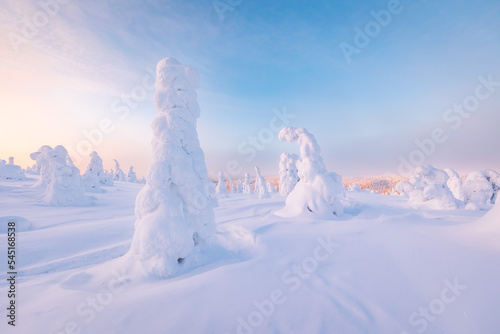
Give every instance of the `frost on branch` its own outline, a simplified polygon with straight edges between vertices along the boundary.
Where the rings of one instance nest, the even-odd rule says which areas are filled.
[[[154,137],[152,142],[153,148],[153,162],[148,171],[146,178],[147,182],[137,196],[135,210],[136,216],[135,231],[131,248],[132,257],[139,261],[145,274],[171,278],[182,267],[192,263],[193,254],[215,239],[215,224],[213,208],[217,203],[212,195],[205,162],[205,158],[198,139],[196,124],[200,111],[197,101],[198,73],[192,68],[181,64],[175,59],[167,58],[160,61],[157,66],[155,102],[157,113],[152,125]]]
[[[320,149],[313,135],[303,128],[285,127],[279,132],[279,139],[283,141],[293,142],[297,142],[300,148],[300,158],[297,162],[298,176],[300,180],[289,194],[287,198],[285,207],[275,214],[282,216],[294,216],[303,213],[312,213],[326,217],[339,216],[343,215],[343,206],[339,199],[343,194],[343,186],[341,178],[337,173],[328,173],[322,158]]]

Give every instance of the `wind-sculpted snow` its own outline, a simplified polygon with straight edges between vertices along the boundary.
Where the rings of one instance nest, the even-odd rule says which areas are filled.
[[[172,277],[180,267],[190,261],[190,256],[196,249],[213,242],[215,227],[213,207],[217,204],[207,175],[204,155],[199,142],[195,123],[201,112],[197,102],[198,74],[195,69],[181,64],[173,58],[165,58],[158,63],[157,70],[155,101],[157,115],[152,124],[153,134],[153,162],[146,175],[147,183],[137,196],[135,210],[136,216],[135,231],[131,248],[131,255],[139,261],[145,274]]]

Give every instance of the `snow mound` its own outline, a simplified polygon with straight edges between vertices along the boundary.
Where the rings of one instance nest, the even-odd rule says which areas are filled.
[[[203,247],[211,244],[215,239],[215,221],[213,208],[217,203],[212,193],[205,162],[204,153],[201,149],[196,128],[196,122],[201,112],[197,101],[198,74],[195,69],[181,64],[173,58],[165,58],[158,63],[157,70],[155,101],[157,115],[153,122],[153,162],[148,171],[145,185],[138,194],[135,207],[136,221],[130,256],[139,262],[145,275],[168,277],[175,275],[178,270],[192,261],[191,255],[199,251]]]
[[[444,170],[447,174],[449,177],[448,182],[447,180],[447,185],[450,190],[455,198],[461,201],[465,201],[465,193],[464,193],[462,181],[460,177],[457,172],[452,169],[444,169]]]
[[[343,213],[343,206],[340,200],[344,191],[341,177],[335,173],[328,173],[324,164],[319,146],[316,141],[313,135],[303,128],[285,127],[279,132],[279,139],[283,141],[293,142],[297,142],[300,148],[301,157],[297,162],[298,176],[300,180],[289,194],[284,208],[275,213],[280,216],[287,217],[299,215],[303,213],[312,213],[327,218],[334,216],[341,216]]]
[[[456,199],[447,184],[449,177],[447,173],[443,170],[437,169],[430,165],[423,165],[416,168],[409,181],[401,181],[397,183],[395,189],[399,192],[408,195],[410,203],[418,205],[424,204],[427,209],[445,210],[452,210],[457,209],[462,205],[460,201]]]

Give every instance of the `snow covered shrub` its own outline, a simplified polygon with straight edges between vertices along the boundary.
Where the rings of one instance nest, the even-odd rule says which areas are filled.
[[[273,193],[277,192],[277,190],[275,184],[272,182],[267,182],[266,187],[267,185],[267,189],[269,193]]]
[[[447,184],[448,187],[456,199],[463,201],[465,200],[465,195],[464,193],[462,181],[460,177],[457,172],[452,169],[444,169],[444,170],[447,174],[449,177]]]
[[[89,205],[89,200],[84,194],[84,188],[81,183],[81,178],[79,169],[75,167],[64,147],[59,145],[47,153],[49,161],[50,182],[47,186],[44,197],[42,201],[47,204],[53,206],[74,206]]]
[[[248,194],[253,194],[254,191],[251,184],[250,179],[249,173],[245,173],[244,177],[243,188],[243,193]]]
[[[300,148],[300,160],[297,161],[298,176],[300,180],[289,194],[287,198],[285,207],[277,212],[276,214],[283,216],[294,216],[303,213],[311,212],[317,214],[328,217],[334,216],[341,216],[343,213],[343,206],[339,199],[343,194],[343,186],[341,177],[335,173],[328,173],[324,164],[319,146],[316,141],[313,135],[303,128],[285,127],[279,132],[279,139],[283,141],[293,142],[297,142]]]
[[[11,157],[9,159],[9,163],[7,163],[3,160],[1,160],[0,165],[0,179],[9,180],[25,180],[26,178],[25,174],[23,170],[20,166],[14,164],[14,159],[15,158]]]
[[[229,192],[225,183],[225,177],[223,171],[221,170],[219,174],[219,176],[218,183],[216,188],[216,192],[220,194],[226,194]]]
[[[443,170],[437,169],[430,165],[423,165],[416,168],[409,181],[401,181],[396,184],[396,191],[408,195],[410,203],[415,204],[425,204],[428,208],[433,209],[449,210],[456,209],[462,204],[454,197],[451,191],[448,187],[447,182],[449,178],[448,174]]]
[[[131,166],[127,175],[126,180],[127,182],[136,183],[138,182],[136,174],[134,170],[132,169],[135,167]]]
[[[116,159],[113,160],[115,165],[113,172],[113,180],[116,181],[126,181],[126,177],[125,173],[121,169],[119,163]]]
[[[298,172],[296,164],[299,158],[296,154],[282,153],[280,158],[279,169],[279,177],[280,175],[279,184],[280,194],[284,196],[288,195],[299,181]]]
[[[255,188],[255,192],[257,192],[260,199],[268,198],[270,197],[269,193],[267,189],[266,182],[264,178],[261,174],[260,169],[259,167],[255,166],[256,177]]]
[[[463,184],[463,188],[465,196],[466,209],[475,210],[488,209],[495,203],[498,192],[500,188],[500,175],[496,172],[492,170],[484,170],[482,171],[475,171],[470,173]]]
[[[130,252],[134,259],[139,260],[145,274],[157,275],[163,277],[171,277],[178,271],[179,267],[191,263],[190,254],[215,240],[215,221],[213,207],[216,203],[210,194],[206,195],[206,190],[210,188],[204,154],[200,146],[196,126],[196,121],[200,114],[196,91],[198,87],[198,72],[192,68],[181,64],[175,59],[167,58],[158,62],[156,84],[155,103],[157,115],[153,122],[153,162],[148,171],[146,178],[147,182],[137,196],[135,210],[136,216],[135,231]]]
[[[51,176],[49,163],[49,159],[48,152],[52,152],[53,148],[47,145],[43,145],[45,146],[40,147],[38,151],[30,154],[30,158],[36,161],[37,168],[39,171],[40,178],[32,187],[41,187],[45,188],[49,184],[51,180]]]

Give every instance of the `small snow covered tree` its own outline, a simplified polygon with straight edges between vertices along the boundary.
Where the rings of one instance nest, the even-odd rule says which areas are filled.
[[[235,190],[235,186],[231,178],[229,176],[228,180],[229,178],[229,193],[233,193],[237,192]]]
[[[75,167],[64,147],[59,145],[52,150],[48,151],[50,180],[49,184],[48,184],[42,201],[47,204],[53,206],[77,206],[88,205],[90,202],[88,198],[84,195],[84,188],[81,183],[81,178],[79,169]]]
[[[40,177],[38,181],[32,187],[40,187],[44,188],[50,183],[51,179],[50,167],[49,162],[49,157],[48,153],[52,151],[52,147],[47,145],[43,145],[45,146],[40,147],[38,151],[30,154],[31,159],[36,161],[36,165],[39,172]]]
[[[91,159],[88,166],[86,171],[82,177],[82,182],[87,192],[103,192],[101,185],[101,179],[105,179],[102,159],[100,157],[97,152],[93,151],[90,155]]]
[[[241,181],[241,179],[239,179],[236,184],[235,191],[237,193],[242,193],[243,191],[243,185]]]
[[[250,179],[249,173],[245,173],[244,177],[243,188],[243,193],[248,194],[252,194],[254,193],[254,189],[252,187]]]
[[[437,169],[430,165],[423,165],[416,168],[409,181],[401,181],[396,184],[396,191],[408,195],[410,203],[419,205],[422,204],[431,209],[446,210],[451,210],[456,209],[461,206],[461,202],[454,197],[447,184],[449,177],[447,173],[443,170]]]
[[[465,200],[465,193],[464,195],[462,180],[456,171],[452,169],[444,169],[444,170],[447,174],[449,177],[447,184],[448,187],[456,199],[463,201]]]
[[[113,160],[115,165],[113,172],[113,180],[116,181],[126,181],[126,177],[125,173],[121,169],[119,163],[116,159]]]
[[[127,175],[127,179],[126,177],[127,182],[136,183],[137,183],[137,177],[135,171],[132,169],[135,167],[131,166]]]
[[[482,171],[475,171],[470,173],[463,184],[463,188],[465,196],[466,209],[474,210],[489,209],[495,202],[497,194],[500,189],[500,175],[496,172],[492,170],[484,170]]]
[[[283,141],[293,142],[297,142],[300,148],[301,157],[297,164],[299,181],[287,197],[285,207],[277,212],[276,214],[283,216],[293,216],[309,212],[328,217],[333,216],[341,216],[343,213],[343,206],[340,200],[344,193],[344,189],[341,177],[337,173],[328,173],[324,164],[319,146],[316,141],[313,135],[303,128],[285,127],[279,132],[279,139]]]
[[[0,179],[9,180],[25,180],[26,176],[23,170],[20,166],[14,164],[14,158],[10,156],[8,164],[3,160],[0,161]]]
[[[255,165],[256,178],[255,187],[255,191],[260,199],[269,198],[270,196],[268,190],[267,191],[266,181],[262,175],[261,176],[260,168],[256,166]]]
[[[284,196],[288,195],[293,189],[299,180],[298,174],[298,170],[296,165],[299,158],[296,154],[282,153],[280,158],[279,169],[279,175],[280,177],[279,182],[279,186],[280,194]]]
[[[152,125],[154,135],[153,142],[153,162],[148,171],[146,178],[147,182],[137,196],[135,210],[136,216],[135,231],[130,252],[132,257],[139,260],[145,273],[165,277],[172,277],[183,266],[192,262],[190,256],[204,245],[210,244],[215,238],[215,221],[213,209],[216,202],[210,193],[205,192],[210,189],[204,155],[199,142],[196,127],[196,122],[200,114],[196,91],[198,84],[198,72],[192,68],[181,64],[175,59],[167,58],[158,62],[156,83],[155,104],[158,113]]]
[[[226,194],[229,192],[225,183],[225,179],[224,172],[221,170],[219,174],[218,184],[217,184],[216,188],[216,192],[220,194]]]
[[[266,187],[267,185],[267,189],[269,193],[273,193],[277,192],[277,190],[275,184],[272,182],[267,182]]]

